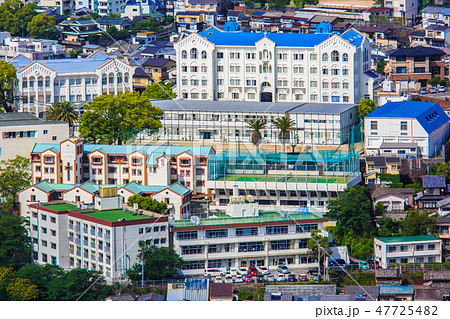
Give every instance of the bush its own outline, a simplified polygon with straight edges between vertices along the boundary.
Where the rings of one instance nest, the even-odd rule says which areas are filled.
[[[134,195],[130,197],[129,198],[127,204],[127,205],[132,206],[136,203],[138,204],[139,208],[161,214],[166,214],[167,212],[167,204],[163,202],[159,202],[149,197],[145,197],[140,195]]]
[[[253,296],[249,291],[245,290],[240,290],[239,293],[239,301],[252,300],[253,300]]]
[[[345,282],[345,286],[349,286],[356,285],[355,280],[356,282],[362,286],[375,286],[376,284],[375,277],[375,273],[373,272],[356,272],[358,273],[354,273],[351,275],[355,281],[352,280],[351,278],[347,277],[346,278]]]

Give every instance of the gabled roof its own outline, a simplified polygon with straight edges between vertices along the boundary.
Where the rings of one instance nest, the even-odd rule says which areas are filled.
[[[383,196],[385,196],[389,194],[395,196],[404,197],[410,195],[414,195],[415,193],[415,189],[413,188],[395,188],[381,187],[376,189],[375,189],[373,193],[372,192],[372,197],[374,200]]]
[[[360,32],[355,29],[351,28],[342,34],[341,37],[351,43],[351,44],[356,46],[359,47],[364,39],[364,37]]]
[[[444,8],[437,6],[428,6],[423,9],[422,8],[422,13],[438,13]]]
[[[165,301],[165,297],[162,295],[157,294],[152,292],[153,293],[147,293],[149,294],[142,295],[138,297],[137,301]]]
[[[422,184],[423,188],[446,188],[447,185],[446,182],[445,176],[441,175],[425,175],[423,176],[422,177]]]
[[[432,30],[445,31],[450,28],[449,26],[437,25],[432,24],[428,26],[424,29],[427,30]]]
[[[400,102],[389,102],[376,109],[365,117],[368,118],[416,118],[427,133],[430,133],[447,123],[450,119],[438,103],[432,102],[404,101]]]
[[[131,20],[128,18],[116,18],[104,17],[100,17],[96,19],[96,22],[100,24],[115,25],[122,25],[131,24]]]
[[[77,185],[73,184],[58,184],[50,183],[46,181],[42,181],[33,185],[34,186],[38,188],[47,193],[50,193],[54,191],[66,191],[71,189]]]
[[[79,187],[92,194],[98,193],[99,191],[99,185],[91,181],[87,181],[79,185]]]
[[[60,150],[60,145],[58,144],[40,143],[36,143],[34,146],[32,151],[30,152],[33,153],[41,153],[47,150],[50,150],[58,154],[59,154]]]
[[[441,55],[445,55],[445,52],[440,49],[430,47],[418,46],[419,47],[398,48],[400,49],[393,50],[389,52],[388,53],[389,56],[420,56]]]
[[[193,191],[190,189],[178,183],[174,183],[168,188],[172,191],[182,196],[186,195],[191,192]]]
[[[213,283],[211,284],[211,288],[210,297],[213,298],[232,298],[233,294],[233,284],[231,283]]]

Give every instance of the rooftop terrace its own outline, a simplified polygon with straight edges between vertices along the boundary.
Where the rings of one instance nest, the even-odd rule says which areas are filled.
[[[45,205],[42,207],[53,210],[60,212],[63,211],[73,210],[77,210],[79,208],[75,205],[74,205],[66,203],[61,203],[57,204],[51,204]]]

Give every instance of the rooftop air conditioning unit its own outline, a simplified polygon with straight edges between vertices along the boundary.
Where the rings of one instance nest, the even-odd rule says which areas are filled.
[[[200,218],[197,216],[191,216],[190,221],[191,224],[195,225],[199,225],[200,223]]]

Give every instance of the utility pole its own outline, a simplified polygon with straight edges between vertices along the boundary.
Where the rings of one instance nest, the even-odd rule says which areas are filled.
[[[142,266],[141,270],[142,274],[141,281],[141,288],[145,287],[144,286],[144,254],[142,249],[142,253],[140,254],[142,254],[141,258],[142,262]]]
[[[321,262],[320,251],[320,238],[318,241],[318,278],[320,282],[321,267],[320,262]]]

